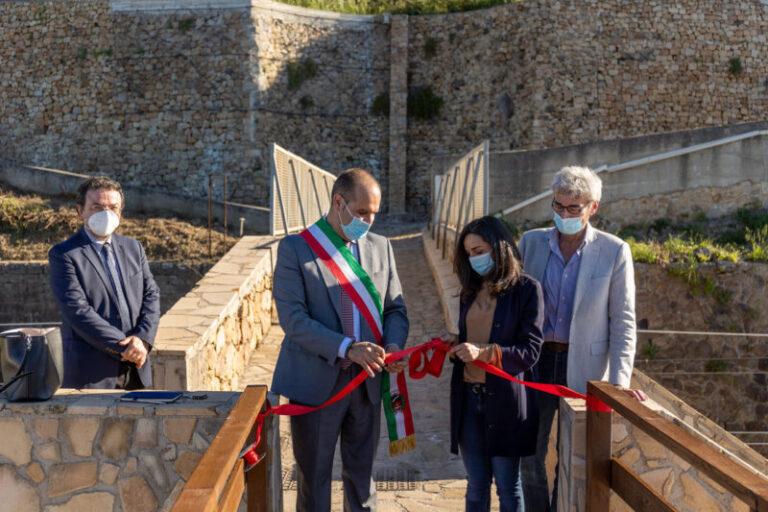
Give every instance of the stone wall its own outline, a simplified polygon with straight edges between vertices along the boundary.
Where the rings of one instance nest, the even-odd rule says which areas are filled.
[[[290,7],[262,0],[222,0],[178,3],[147,0],[8,1],[0,5],[2,32],[0,83],[0,153],[11,160],[80,172],[108,172],[125,183],[204,196],[208,174],[230,174],[230,200],[265,206],[269,192],[269,143],[274,141],[333,172],[355,165],[371,169],[382,182],[386,199],[411,211],[426,212],[433,156],[462,153],[488,137],[493,151],[538,148],[761,120],[768,104],[766,51],[767,5],[756,0],[703,3],[693,0],[675,2],[525,1],[467,13],[407,17],[408,25],[398,24],[395,46],[407,35],[407,50],[391,52],[390,17],[344,16]],[[432,120],[408,119],[406,130],[400,114],[402,93],[428,87],[444,101],[440,115]],[[393,131],[386,115],[373,114],[373,103],[387,93],[396,100]],[[390,61],[407,55],[407,80],[390,71]],[[406,202],[388,192],[390,178]],[[402,163],[402,139],[407,140],[407,159]],[[394,136],[397,152],[388,153]]]
[[[153,351],[152,365],[154,386],[159,389],[208,390],[230,390],[237,389],[250,355],[258,346],[269,329],[272,319],[272,296],[273,238],[246,236],[241,239],[202,279],[161,318]]]
[[[168,511],[239,397],[239,393],[209,393],[206,400],[193,400],[188,392],[175,404],[159,405],[120,403],[120,392],[88,393],[71,390],[62,390],[49,401],[37,403],[11,403],[0,400],[0,484],[3,494],[0,509],[18,512],[78,512],[87,510],[137,512]]]
[[[47,262],[20,262],[0,261],[0,323],[16,323],[57,322],[61,321],[61,315],[50,288]],[[161,312],[165,313],[177,300],[186,294],[210,267],[207,263],[190,264],[171,262],[150,262],[150,269],[160,289],[161,297]]]

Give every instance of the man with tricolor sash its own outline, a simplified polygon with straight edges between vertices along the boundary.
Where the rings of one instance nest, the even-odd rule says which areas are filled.
[[[384,355],[404,348],[409,326],[391,244],[385,237],[368,232],[380,205],[381,191],[376,179],[363,169],[350,169],[340,174],[332,189],[332,202],[327,215],[300,234],[287,236],[279,243],[273,288],[280,324],[285,333],[272,384],[272,390],[297,404],[317,406],[339,393],[364,370],[370,377],[344,398],[310,413],[291,417],[291,431],[297,474],[297,511],[329,511],[331,507],[331,475],[336,442],[340,439],[345,511],[376,510],[376,493],[372,473],[379,436],[380,415],[383,402],[389,434],[391,455],[411,449],[415,442],[405,381],[401,371],[408,363],[402,360],[385,367]]]

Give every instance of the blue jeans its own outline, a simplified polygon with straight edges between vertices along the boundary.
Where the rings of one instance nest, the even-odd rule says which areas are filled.
[[[556,512],[558,485],[558,466],[555,467],[555,477],[551,499],[549,493],[549,486],[545,464],[549,443],[550,433],[556,412],[559,406],[559,397],[539,391],[539,429],[537,435],[536,453],[532,456],[523,458],[522,468],[525,491],[525,498],[531,510],[545,512]],[[567,352],[554,353],[542,350],[537,366],[538,370],[538,381],[542,383],[567,385]],[[557,430],[557,445],[559,450],[559,430]]]
[[[490,491],[492,479],[495,479],[501,512],[523,512],[524,505],[519,457],[491,457],[487,454],[485,434],[485,394],[472,392],[472,385],[464,384],[465,405],[459,442],[460,452],[466,469],[468,482],[464,509],[468,512],[488,512],[490,508]]]

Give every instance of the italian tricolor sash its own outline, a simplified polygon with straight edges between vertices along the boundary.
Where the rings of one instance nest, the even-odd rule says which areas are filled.
[[[383,345],[383,319],[381,298],[372,281],[345,243],[336,233],[326,220],[322,218],[299,234],[309,245],[313,251],[333,274],[355,305],[374,335],[376,343]],[[399,455],[415,448],[416,442],[404,371],[398,373],[396,379],[390,379],[390,374],[383,370],[381,392],[390,440],[389,451],[391,456]]]

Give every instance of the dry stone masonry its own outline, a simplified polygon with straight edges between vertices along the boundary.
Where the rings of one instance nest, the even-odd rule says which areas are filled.
[[[261,0],[238,0],[182,3],[147,0],[19,1],[0,3],[0,155],[31,164],[84,172],[107,172],[125,183],[205,196],[208,174],[229,174],[231,200],[265,206],[269,195],[269,143],[274,141],[333,172],[355,165],[369,168],[382,181],[384,195],[396,208],[424,212],[429,202],[431,160],[435,155],[460,154],[489,137],[492,151],[548,147],[761,120],[768,105],[768,41],[768,4],[757,0],[702,2],[564,0],[530,0],[467,13],[408,17],[395,24],[390,16],[344,16],[307,10]],[[428,90],[443,103],[436,118],[402,118],[402,94]],[[394,117],[373,108],[378,99],[392,101]]]

